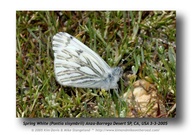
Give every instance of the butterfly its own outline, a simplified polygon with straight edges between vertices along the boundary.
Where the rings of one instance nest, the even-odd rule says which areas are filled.
[[[52,48],[54,52],[54,70],[57,82],[62,85],[64,86],[68,86],[84,88],[99,88],[107,90],[111,89],[115,89],[119,88],[117,83],[122,75],[123,71],[124,70],[120,67],[111,68],[100,56],[84,44],[74,37],[67,33],[63,32],[60,32],[53,36],[52,44],[53,46]]]

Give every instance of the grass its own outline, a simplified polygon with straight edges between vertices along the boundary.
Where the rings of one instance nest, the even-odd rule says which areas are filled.
[[[176,11],[139,11],[108,11],[104,12],[98,11],[97,12],[63,11],[16,11],[16,70],[16,117],[36,117],[40,118],[51,117],[94,117],[98,118],[102,117],[126,117],[131,110],[128,106],[129,103],[123,98],[124,93],[133,89],[133,83],[137,80],[146,78],[157,87],[158,92],[164,100],[167,113],[176,102],[176,47],[175,43],[176,39]],[[108,91],[98,89],[76,88],[61,86],[55,80],[53,65],[53,52],[51,43],[53,35],[60,31],[64,31],[76,37],[85,44],[100,55],[111,67],[120,66],[123,68],[124,72],[123,76],[119,83],[119,91],[112,90]],[[176,117],[176,110],[169,112],[168,117]],[[130,74],[134,75],[134,77],[126,77]]]

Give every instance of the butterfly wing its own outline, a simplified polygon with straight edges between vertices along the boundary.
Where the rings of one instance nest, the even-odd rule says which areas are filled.
[[[97,54],[81,42],[74,37],[68,34],[69,33],[58,32],[53,38],[53,43],[52,41],[54,53],[55,60],[54,58],[54,67],[56,78],[56,79],[61,85],[77,87],[92,88],[101,88],[108,84],[104,81],[108,76],[108,74],[112,72],[112,70],[104,60]]]

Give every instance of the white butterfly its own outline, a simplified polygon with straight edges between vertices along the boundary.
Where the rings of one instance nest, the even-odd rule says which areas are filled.
[[[68,34],[69,33],[60,32],[55,35],[54,35],[52,43],[53,44],[54,56],[54,68],[56,79],[61,85],[77,87],[88,88],[99,88],[108,90],[110,89],[114,89],[118,88],[117,82],[118,82],[120,77],[121,77],[123,72],[122,68],[118,67],[112,68],[97,54],[81,42],[74,37]]]

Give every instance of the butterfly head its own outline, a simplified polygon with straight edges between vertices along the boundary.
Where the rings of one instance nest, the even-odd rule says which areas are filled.
[[[107,89],[114,88],[118,88],[118,86],[117,82],[118,82],[120,77],[121,77],[123,73],[123,69],[120,67],[114,67],[116,68],[112,68],[111,73],[109,73],[107,79],[106,79],[109,85],[108,85]]]
[[[112,73],[113,76],[117,76],[119,79],[121,77],[123,73],[123,69],[120,67],[115,67],[117,68],[113,68]]]

